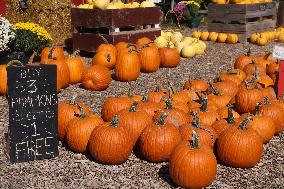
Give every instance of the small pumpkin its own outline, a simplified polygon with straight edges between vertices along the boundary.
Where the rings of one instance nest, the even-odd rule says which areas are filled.
[[[161,61],[161,66],[167,68],[172,68],[177,66],[180,62],[180,55],[176,48],[169,48],[169,46],[167,46],[167,47],[159,49],[159,53]]]
[[[111,82],[111,73],[109,69],[104,66],[100,65],[94,65],[84,70],[82,78],[82,84],[85,89],[92,90],[96,90],[96,91],[100,90],[104,90],[108,87]]]
[[[255,57],[251,55],[251,50],[249,49],[246,54],[238,56],[236,60],[235,59],[234,68],[237,69],[243,70],[243,69],[247,64],[251,63],[254,58]]]
[[[167,112],[163,112],[160,117],[156,120],[156,122],[147,126],[142,132],[138,142],[140,151],[143,156],[148,160],[152,162],[161,162],[168,161],[171,154],[173,150],[176,146],[181,140],[181,138],[180,134],[178,130],[173,124],[167,123],[166,124],[165,120],[168,115],[169,114]]]
[[[179,186],[185,188],[202,188],[206,187],[212,183],[216,176],[217,172],[217,161],[215,156],[211,149],[205,145],[200,144],[198,135],[194,130],[192,133],[192,141],[184,141],[179,144],[173,151],[170,157],[169,162],[169,170],[171,179]]]
[[[273,79],[273,80],[275,84],[278,78],[279,70],[279,63],[277,62],[271,62],[266,68],[266,72],[269,77]]]
[[[158,83],[155,90],[156,91],[149,91],[148,94],[148,101],[153,102],[160,103],[161,99],[165,97],[166,95],[167,97],[167,92],[161,89],[161,87]]]
[[[113,69],[115,65],[116,61],[116,54],[114,52],[110,51],[98,51],[100,52],[96,53],[92,60],[92,65],[102,65],[108,68],[109,69]]]
[[[215,103],[218,109],[225,107],[226,107],[227,103],[228,104],[232,97],[228,95],[222,95],[214,85],[212,82],[213,81],[209,81],[208,83],[209,85],[212,89],[213,93],[212,93],[208,95],[208,99],[209,101],[213,101],[213,103]]]
[[[158,49],[156,47],[150,46],[146,44],[142,46],[140,52],[139,52],[141,67],[141,71],[146,73],[150,73],[155,72],[159,69],[160,65],[160,57]]]
[[[209,32],[202,32],[200,36],[200,39],[204,41],[207,41],[209,37]]]
[[[210,32],[209,35],[209,40],[213,42],[216,42],[218,37],[218,33],[214,32]]]
[[[83,108],[79,107],[80,113],[78,116],[69,121],[66,130],[66,140],[68,145],[73,151],[81,153],[86,153],[88,149],[88,142],[91,134],[94,128],[99,125],[103,123],[103,121],[99,116],[94,114],[90,117],[84,112]]]
[[[62,47],[56,46],[52,47],[45,47],[42,51],[40,57],[41,55],[41,59],[40,63],[43,64],[47,61],[51,59],[60,60],[66,59],[65,58],[64,53]]]
[[[184,89],[188,89],[186,90],[193,89],[199,91],[201,91],[202,92],[207,90],[209,86],[206,81],[200,79],[199,81],[198,79],[194,80],[189,79],[184,83],[183,88]]]
[[[223,33],[219,33],[218,36],[217,41],[221,43],[225,43],[228,36],[226,35],[228,34]]]
[[[246,78],[246,75],[242,70],[238,69],[227,69],[229,70],[224,70],[220,72],[220,78],[223,80],[230,80],[234,82],[238,85],[240,85],[242,81]]]
[[[108,42],[106,38],[101,35],[99,35],[102,39],[104,42],[104,43],[99,46],[96,51],[97,53],[101,51],[105,51],[112,52],[112,55],[113,53],[116,57],[117,53],[117,50],[114,45],[113,45],[109,43]]]
[[[140,73],[140,66],[141,68],[139,56],[131,50],[128,50],[130,51],[124,53],[120,53],[117,57],[117,61],[115,65],[114,74],[117,80],[122,81],[133,81],[137,79],[139,77]]]
[[[69,83],[71,84],[75,84],[81,82],[82,77],[84,69],[84,67],[85,63],[83,59],[75,54],[75,56],[73,56],[65,58],[65,61],[68,67],[70,75],[70,79]]]
[[[145,128],[149,125],[152,124],[152,120],[150,116],[143,110],[136,110],[136,106],[138,105],[138,102],[134,102],[129,109],[130,110],[124,109],[126,110],[121,110],[118,114],[120,118],[118,124],[119,122],[119,125],[127,130],[129,136],[131,136],[133,143],[137,143],[136,142],[138,139],[144,128]]]
[[[111,122],[102,124],[99,126],[95,127],[90,137],[89,142],[89,151],[92,157],[98,162],[109,165],[117,165],[126,162],[131,153],[133,148],[133,144],[130,137],[125,129],[118,124],[119,116],[115,116]]]
[[[261,138],[256,131],[250,128],[247,128],[248,123],[252,120],[252,115],[249,115],[246,119],[242,121],[238,127],[233,127],[230,129],[228,129],[219,136],[217,143],[217,153],[220,160],[225,164],[232,167],[241,168],[249,168],[254,166],[260,161],[263,151],[263,143]]]
[[[146,95],[144,95],[142,99],[137,106],[137,110],[144,110],[151,118],[152,119],[156,112],[165,108],[167,107],[162,103],[160,103],[148,101],[148,96]]]
[[[252,60],[252,62],[246,65],[243,69],[243,70],[246,74],[248,76],[254,74],[257,69],[258,71],[258,73],[261,74],[266,74],[266,67],[263,67],[257,64],[256,61]]]
[[[236,34],[228,34],[228,36],[226,40],[226,42],[232,44],[236,44],[237,43],[239,39],[238,40],[238,35]]]
[[[155,45],[152,40],[147,37],[141,37],[143,38],[139,38],[136,42],[135,45],[137,49],[141,48],[145,45],[154,46],[155,48]]]

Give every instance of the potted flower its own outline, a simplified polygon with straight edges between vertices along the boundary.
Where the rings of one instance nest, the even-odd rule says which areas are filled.
[[[6,18],[2,17],[0,17],[0,63],[3,62],[4,57],[5,57],[9,54],[10,50],[10,46],[13,42],[15,38],[15,34],[12,28],[10,23]]]
[[[12,26],[13,29],[15,33],[15,39],[11,46],[11,49],[14,53],[13,58],[20,59],[23,63],[27,63],[29,59],[29,58],[33,53],[34,52],[39,52],[45,47],[50,45],[52,41],[52,39],[50,35],[44,28],[37,24],[30,22],[21,22],[13,25]]]

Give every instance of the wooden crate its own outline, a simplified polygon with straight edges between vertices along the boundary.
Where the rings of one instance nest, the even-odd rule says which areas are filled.
[[[160,20],[161,12],[159,7],[152,7],[148,8],[122,9],[110,10],[91,9],[87,9],[71,8],[71,21],[73,33],[73,50],[80,50],[90,52],[94,52],[98,46],[104,42],[100,35],[107,39],[109,43],[115,44],[121,41],[124,41],[133,43],[139,38],[144,36],[148,37],[153,40],[156,37],[160,36],[161,29],[160,26]]]
[[[229,33],[233,33],[238,34],[240,42],[247,42],[247,40],[253,33],[258,32],[270,31],[276,28],[276,23],[277,11],[276,2],[270,3],[246,4],[209,4],[208,11],[208,31],[210,32]]]

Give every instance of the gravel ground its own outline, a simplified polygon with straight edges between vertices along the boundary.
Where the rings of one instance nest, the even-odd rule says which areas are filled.
[[[162,163],[156,164],[145,161],[138,154],[132,154],[127,162],[118,166],[109,166],[98,164],[88,156],[75,153],[67,149],[64,144],[60,143],[60,152],[59,157],[51,160],[43,160],[24,163],[12,164],[8,163],[4,154],[5,144],[4,132],[7,132],[8,124],[8,105],[5,97],[0,96],[0,186],[1,189],[8,188],[104,188],[175,188],[177,187],[170,179],[168,172],[168,163]],[[153,90],[158,80],[163,86],[167,86],[168,80],[177,87],[181,87],[183,81],[189,77],[207,79],[215,77],[221,69],[230,67],[238,55],[245,53],[247,48],[250,47],[253,53],[264,53],[272,50],[274,42],[264,47],[259,47],[251,44],[247,45],[240,44],[232,45],[207,42],[207,49],[205,55],[192,58],[193,59],[182,59],[181,63],[177,68],[171,69],[160,69],[158,72],[150,74],[142,74],[137,81],[133,83],[135,94],[142,94],[149,90]],[[207,188],[222,188],[226,189],[235,188],[284,188],[284,134],[273,138],[269,143],[265,145],[265,150],[261,162],[251,169],[238,169],[227,167],[222,165],[218,165],[218,172],[216,180]],[[78,94],[78,100],[82,101],[92,107],[93,111],[99,113],[104,98],[108,96],[118,96],[127,93],[128,85],[124,83],[113,80],[107,91],[97,92],[84,90],[77,85],[70,86],[59,94],[59,100],[70,99],[74,92]]]

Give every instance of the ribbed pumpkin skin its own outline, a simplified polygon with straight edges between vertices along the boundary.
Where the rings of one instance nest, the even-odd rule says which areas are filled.
[[[217,121],[212,125],[212,127],[215,131],[217,135],[217,138],[225,131],[228,129],[229,129],[235,125],[232,125],[228,124],[228,123],[225,119],[221,119]]]
[[[251,112],[256,109],[255,108],[257,103],[262,101],[263,97],[262,92],[259,90],[254,89],[250,90],[244,89],[245,90],[240,90],[237,94],[235,98],[236,107],[240,113],[246,113]]]
[[[167,93],[165,92],[160,91],[162,92],[149,91],[151,92],[148,92],[148,101],[153,102],[160,103],[161,99],[165,97],[166,97]]]
[[[277,135],[283,131],[284,127],[284,110],[278,105],[274,104],[270,104],[268,105],[264,105],[262,108],[262,114],[267,116],[271,118],[274,122],[275,126],[275,134]]]
[[[97,50],[97,53],[103,51],[107,51],[111,52],[115,54],[116,57],[117,53],[117,50],[114,45],[110,44],[102,44],[97,48],[96,52]]]
[[[191,80],[189,83],[188,79],[184,84],[183,89],[194,89],[198,91],[205,91],[207,90],[209,86],[206,81],[202,80]]]
[[[241,168],[249,168],[254,166],[260,161],[263,151],[263,143],[261,138],[254,129],[250,129],[242,130],[236,127],[232,127],[232,128],[227,130],[220,135],[217,144],[217,153],[220,160],[225,164],[232,167]]]
[[[236,95],[239,89],[238,90],[238,85],[234,82],[230,80],[225,80],[223,81],[214,83],[214,85],[219,92],[224,95],[227,95],[233,97]]]
[[[155,43],[150,43],[153,41],[147,37],[141,37],[143,38],[139,38],[136,42],[135,44],[136,48],[142,48],[142,46],[148,44],[150,46],[155,46]]]
[[[172,124],[157,125],[154,123],[145,128],[141,134],[139,138],[138,143],[140,151],[144,157],[148,160],[152,162],[161,162],[168,161],[171,153],[176,146],[181,140],[181,137],[179,132],[176,127]]]
[[[116,114],[120,111],[124,109],[129,109],[131,105],[134,101],[127,97],[120,97],[118,98],[110,97],[106,99],[105,100],[102,106],[101,113],[102,117],[104,121],[111,121],[115,115]]]
[[[62,60],[65,58],[63,50],[61,47],[55,46],[51,55],[51,59]],[[46,47],[42,50],[41,55],[41,59],[40,63],[44,64],[49,58],[50,51],[52,50],[50,47]]]
[[[193,127],[192,124],[184,124],[179,127],[179,131],[181,135],[182,140],[183,140],[187,141],[192,140],[192,131],[195,130],[199,137],[200,146],[201,145],[206,145],[210,147],[212,149],[213,147],[215,142],[215,138],[216,134],[212,128],[210,129],[212,130],[205,128],[207,127],[197,128]]]
[[[82,76],[84,69],[84,62],[82,58],[78,57],[74,57],[72,58],[66,58],[65,61],[68,67],[70,75],[70,84],[75,84],[81,82]]]
[[[92,61],[92,65],[102,65],[108,68],[109,69],[113,69],[115,65],[116,61],[116,54],[112,52],[108,51],[102,51],[98,52],[93,58]]]
[[[152,119],[156,112],[157,111],[161,110],[165,108],[165,105],[163,103],[149,102],[142,102],[138,104],[137,109],[138,110],[144,110],[151,118]]]
[[[97,161],[101,163],[110,165],[121,164],[125,162],[127,160],[131,153],[133,148],[133,144],[130,137],[122,127],[114,127],[110,125],[108,124],[110,123],[106,123],[96,127],[95,128],[92,133],[89,140],[89,151],[92,157]]]
[[[262,115],[257,115],[259,116],[254,116],[253,120],[249,123],[248,128],[250,127],[256,131],[262,139],[263,141],[263,143],[267,143],[273,138],[275,131],[275,125],[273,121],[270,117]]]
[[[76,152],[82,153],[86,153],[88,149],[88,144],[89,138],[94,128],[99,125],[103,123],[103,121],[100,117],[96,115],[92,115],[91,117],[83,118],[81,118],[77,117],[71,120],[70,121],[67,126],[66,133],[66,139],[67,143],[72,150]]]
[[[220,119],[224,119],[228,118],[228,111],[227,107],[223,107],[223,108],[218,109],[218,111],[217,111],[219,115]],[[233,116],[235,118],[240,118],[240,116],[236,111],[232,110]]]
[[[169,170],[171,179],[180,187],[196,189],[205,187],[211,184],[215,178],[217,173],[217,161],[212,151],[209,147],[205,145],[201,145],[198,149],[191,148],[188,141],[183,141],[175,148],[170,157],[169,164]]]
[[[200,120],[200,124],[203,125],[210,126],[216,122],[218,119],[219,121],[219,116],[217,112],[213,110],[209,110],[205,112],[202,112],[199,108],[197,109],[192,109],[197,112]]]
[[[271,100],[275,100],[277,98],[276,95],[276,94],[273,88],[271,87],[266,87],[268,88],[263,88],[262,91],[264,98],[266,96]]]
[[[167,68],[172,68],[177,66],[180,62],[180,55],[177,50],[176,48],[162,48],[158,50],[160,51],[159,52],[161,61],[161,66]]]
[[[161,116],[163,112],[167,112],[168,113],[168,117],[165,120],[165,124],[172,124],[176,126],[177,128],[182,125],[188,123],[192,120],[190,116],[186,115],[188,114],[183,111],[184,110],[174,109],[164,109],[166,110],[157,111],[153,117],[153,121],[155,121]]]
[[[239,69],[243,70],[243,69],[247,64],[251,63],[254,57],[249,55],[243,55],[239,56],[235,61],[234,66],[235,69]]]
[[[83,85],[85,89],[94,90],[104,90],[108,87],[111,82],[111,73],[109,69],[104,66],[100,65],[94,65],[89,68],[88,68],[83,72],[82,81],[82,85]]]
[[[66,128],[68,124],[69,121],[76,117],[75,113],[76,114],[79,115],[80,113],[79,109],[74,105],[72,105],[67,101],[63,101],[58,103],[58,136],[60,140],[63,140],[65,137],[66,132]],[[90,111],[89,107],[82,103],[77,101],[76,103],[81,107],[83,108],[84,112],[88,115],[92,114],[91,109]]]
[[[6,65],[0,65],[0,95],[5,95],[7,92],[7,76]]]
[[[157,48],[152,46],[153,47],[146,47],[141,50],[139,54],[140,55],[141,71],[146,73],[150,73],[155,72],[159,69],[160,65],[160,57],[159,52]]]
[[[130,111],[126,109],[119,112],[118,114],[120,118],[118,122],[118,124],[126,130],[127,130],[128,135],[132,138],[133,143],[137,143],[136,142],[144,128],[145,128],[149,125],[152,124],[152,120],[150,116],[143,110],[138,110],[134,112],[130,112]]]
[[[236,74],[230,74],[230,71],[228,70],[224,70],[220,72],[220,78],[223,80],[230,80],[234,82],[238,85],[242,83],[241,82],[246,78],[246,75],[242,70],[238,69],[234,69],[234,72],[238,73]]]
[[[140,73],[140,60],[137,54],[133,53],[120,53],[117,57],[117,61],[115,65],[115,76],[117,80],[122,81],[133,81],[137,79],[139,77]]]
[[[225,95],[218,96],[213,94],[209,94],[208,96],[208,100],[211,101],[213,101],[218,109],[221,108],[227,107],[225,106],[230,102],[231,98],[231,96]]]

